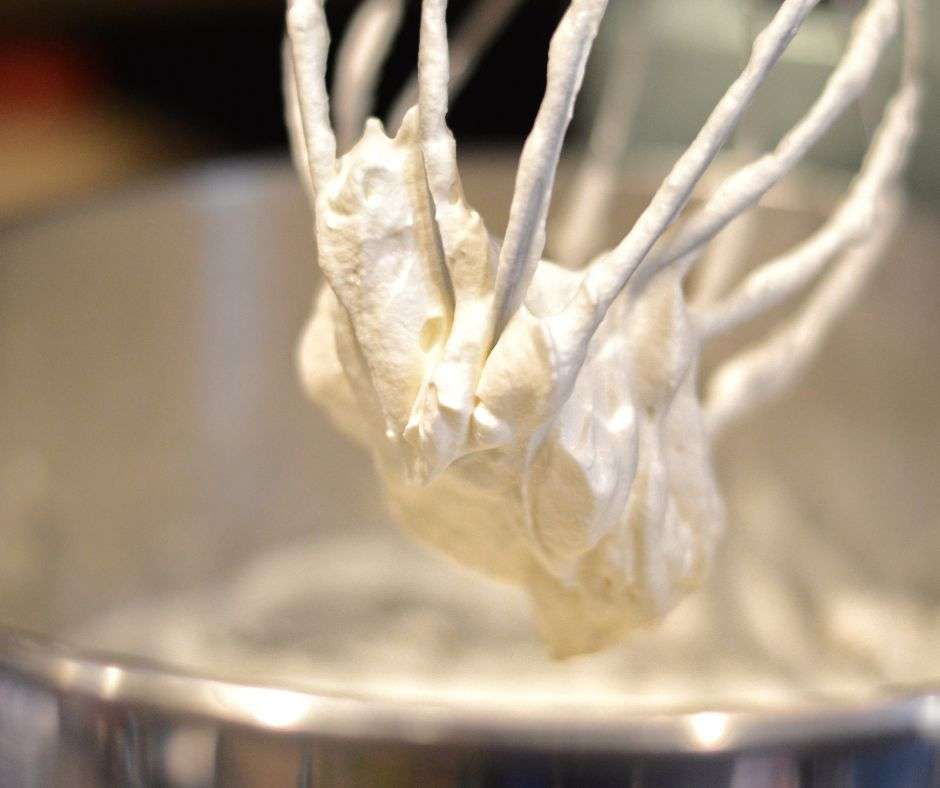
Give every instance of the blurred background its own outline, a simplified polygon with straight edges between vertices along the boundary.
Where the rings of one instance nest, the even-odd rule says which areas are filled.
[[[144,177],[212,158],[283,155],[286,148],[280,95],[279,50],[285,3],[271,0],[3,0],[0,15],[0,223],[21,220],[53,206],[111,190]],[[681,145],[688,142],[740,65],[756,26],[774,9],[775,0],[675,0],[654,4],[643,40],[648,73],[632,144]],[[484,57],[478,74],[453,107],[451,122],[463,146],[501,142],[518,147],[535,113],[544,81],[545,53],[551,33],[566,4],[563,0],[535,0],[524,4],[504,36]],[[828,0],[815,14],[744,123],[750,144],[770,145],[807,104],[842,48],[858,0]],[[895,77],[895,66],[884,70],[877,90],[844,119],[813,155],[829,164],[853,166]],[[940,102],[930,93],[925,128],[910,175],[916,193],[928,199],[940,193]],[[611,45],[634,29],[637,0],[614,0],[593,65],[586,90],[586,108],[601,86],[600,74],[618,70]],[[400,38],[380,85],[379,110],[386,110],[413,67],[416,53],[418,1],[412,0]],[[329,0],[328,11],[337,41],[357,4],[356,0]],[[932,40],[940,40],[940,4],[927,0]],[[931,80],[940,72],[939,48],[929,46]],[[466,0],[452,0],[451,11],[456,20],[471,3]],[[574,127],[574,140],[586,124]]]

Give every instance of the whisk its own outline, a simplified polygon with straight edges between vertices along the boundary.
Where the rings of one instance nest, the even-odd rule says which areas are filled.
[[[846,47],[811,107],[771,149],[731,172],[694,209],[688,208],[693,192],[818,0],[785,0],[753,43],[749,59],[621,241],[578,268],[543,259],[550,201],[564,141],[607,0],[571,0],[551,40],[544,97],[519,161],[505,236],[494,239],[462,193],[454,138],[446,123],[450,95],[470,76],[480,54],[521,4],[521,0],[478,0],[448,43],[445,0],[422,0],[417,78],[405,86],[391,114],[395,138],[368,116],[382,64],[403,16],[403,0],[363,1],[340,47],[334,85],[335,133],[326,82],[329,37],[322,0],[289,0],[284,86],[294,159],[314,209],[319,263],[327,280],[300,345],[299,360],[307,390],[349,434],[372,451],[397,517],[408,532],[470,566],[529,590],[542,633],[557,656],[592,651],[616,641],[632,628],[661,618],[704,577],[723,526],[723,507],[713,474],[709,445],[722,430],[793,384],[889,249],[901,210],[901,177],[916,130],[920,99],[921,9],[919,0],[868,0],[856,18]],[[715,288],[690,300],[684,280],[700,265],[716,280],[729,279],[733,262],[712,240],[793,170],[830,127],[867,89],[898,31],[904,31],[900,84],[886,106],[855,178],[824,225],[795,247],[758,265],[726,293]],[[605,97],[575,185],[577,202],[561,248],[576,257],[613,198],[619,171],[612,157],[632,93],[620,84]],[[758,342],[725,360],[700,382],[700,356],[707,344],[800,295],[800,306]]]

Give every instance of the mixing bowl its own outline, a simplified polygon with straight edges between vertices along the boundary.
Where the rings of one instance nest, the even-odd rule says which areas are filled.
[[[412,786],[906,786],[939,784],[940,686],[940,323],[937,319],[939,226],[926,209],[915,207],[872,291],[839,329],[798,391],[742,425],[716,449],[730,512],[729,531],[708,587],[682,605],[662,628],[640,633],[605,655],[552,663],[537,640],[523,599],[409,544],[388,521],[368,458],[346,443],[304,399],[295,378],[292,352],[316,285],[311,219],[293,175],[281,162],[235,162],[185,174],[3,232],[0,250],[0,786]],[[815,178],[779,189],[765,202],[751,255],[756,260],[806,234],[832,200],[837,180]],[[490,156],[470,158],[466,189],[497,232],[512,185],[511,170]],[[644,189],[637,185],[622,200],[623,222],[642,207]]]

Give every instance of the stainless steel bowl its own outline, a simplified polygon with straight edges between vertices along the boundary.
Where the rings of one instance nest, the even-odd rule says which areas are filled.
[[[779,786],[814,785],[940,785],[940,571],[940,376],[937,250],[940,231],[926,210],[914,210],[879,285],[832,340],[821,363],[796,395],[762,415],[719,448],[733,523],[711,588],[680,611],[664,633],[645,633],[611,656],[559,666],[542,657],[519,598],[439,564],[408,545],[386,521],[368,463],[305,402],[295,381],[291,354],[315,286],[309,217],[293,176],[282,164],[250,163],[204,169],[4,233],[0,245],[0,786],[209,785]],[[770,199],[759,246],[770,250],[817,223],[826,188],[793,188]],[[498,162],[478,160],[468,168],[468,192],[493,217],[505,207],[512,178]],[[782,603],[793,616],[753,621],[754,605]],[[767,500],[787,502],[793,520],[781,523],[767,516]],[[594,671],[619,675],[616,691],[594,682]],[[830,605],[833,589],[871,592]],[[921,618],[894,620],[890,611],[915,609]],[[625,196],[623,212],[635,212],[643,199]]]

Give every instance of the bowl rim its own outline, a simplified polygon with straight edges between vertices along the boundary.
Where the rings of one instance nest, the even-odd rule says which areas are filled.
[[[60,640],[25,630],[0,627],[0,672],[58,694],[83,697],[111,707],[143,708],[179,718],[193,718],[272,733],[350,741],[462,747],[503,746],[531,750],[656,754],[720,754],[763,748],[833,745],[863,740],[913,736],[940,740],[940,686],[884,688],[881,695],[857,701],[806,700],[781,708],[727,708],[716,706],[648,713],[610,707],[565,708],[563,714],[547,706],[523,709],[455,701],[440,702],[320,691],[283,682],[261,682],[252,678],[195,672],[159,661],[71,646]]]

